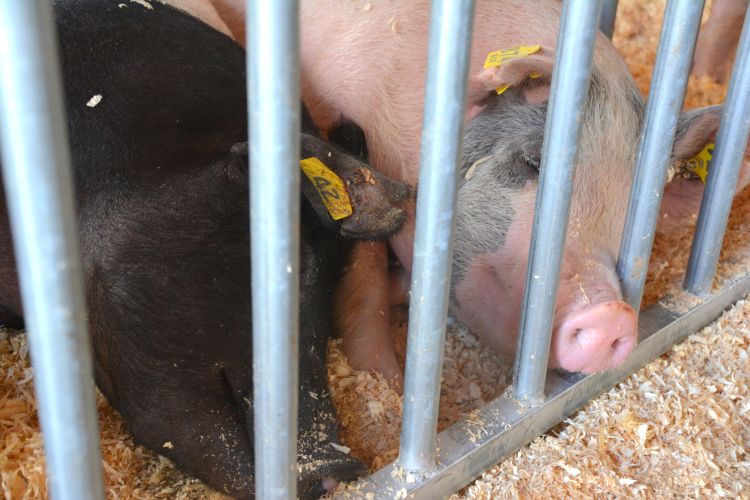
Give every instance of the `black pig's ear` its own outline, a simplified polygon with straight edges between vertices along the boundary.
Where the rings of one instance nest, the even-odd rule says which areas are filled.
[[[329,141],[337,145],[350,154],[363,161],[367,161],[368,153],[365,135],[363,130],[359,126],[352,122],[344,120],[335,124],[333,128],[329,131],[328,136]]]

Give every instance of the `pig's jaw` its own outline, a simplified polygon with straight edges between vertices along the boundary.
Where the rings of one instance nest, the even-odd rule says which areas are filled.
[[[579,249],[585,246],[575,241],[567,241],[560,285],[558,291],[549,362],[549,366],[575,372],[594,373],[620,365],[635,345],[637,338],[636,315],[632,308],[622,301],[619,285],[610,259],[602,255],[582,254]],[[505,247],[494,253],[476,257],[454,291],[453,311],[481,341],[503,356],[514,355],[516,348],[519,323],[526,276],[526,257],[528,250],[528,239],[524,240],[523,233],[528,233],[528,224],[515,221],[510,226]]]
[[[520,309],[523,293],[523,284],[513,283],[497,275],[491,263],[487,260],[479,258],[469,269],[465,277],[456,288],[452,311],[483,343],[502,356],[512,356],[516,351],[518,325],[520,318]]]

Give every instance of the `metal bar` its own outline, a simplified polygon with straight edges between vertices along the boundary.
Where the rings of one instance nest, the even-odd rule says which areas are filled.
[[[746,14],[726,101],[722,113],[722,118],[716,141],[715,154],[711,162],[706,186],[702,201],[688,264],[684,286],[688,291],[698,294],[705,294],[710,292],[717,265],[736,186],[750,130],[750,59],[750,14]]]
[[[599,22],[599,30],[603,33],[610,39],[612,39],[615,23],[618,0],[602,0],[602,10]]]
[[[683,314],[656,305],[642,311],[639,320],[640,341],[622,365],[614,369],[592,375],[567,378],[552,370],[546,384],[547,400],[542,406],[520,410],[514,400],[504,396],[494,400],[438,435],[439,459],[437,467],[420,477],[405,472],[395,463],[352,485],[355,498],[367,498],[370,493],[376,498],[434,499],[446,497],[472,481],[484,471],[510,456],[539,435],[562,421],[593,398],[615,386],[629,375],[665,352],[672,346],[712,322],[727,308],[750,292],[750,275],[746,275],[711,298]],[[345,491],[336,498],[348,498]]]
[[[703,0],[690,1],[668,0],[645,118],[645,124],[636,162],[635,178],[632,186],[617,268],[622,281],[624,298],[637,312],[640,307],[666,176],[671,156],[671,149],[683,101],[697,33],[704,4]]]
[[[601,4],[598,0],[566,1],[564,1],[557,43],[555,69],[553,73],[540,172],[540,176],[527,275],[524,302],[519,331],[520,337],[514,369],[513,395],[519,400],[535,405],[544,398],[544,383],[549,353],[551,331],[572,192],[578,138],[583,107],[589,85],[592,58]]]
[[[252,1],[247,4],[247,46],[250,147],[251,165],[274,165],[272,169],[250,168],[252,267],[254,411],[256,496],[265,499],[296,498],[298,375],[300,176],[299,165],[300,96],[299,81],[299,16],[297,0],[276,0],[272,2]]]
[[[72,176],[53,14],[50,2],[5,1],[0,8],[0,129],[2,135],[3,171],[23,301],[24,314],[34,367],[34,380],[45,449],[50,494],[52,498],[73,500],[104,498],[96,412],[93,388],[93,375],[80,264]]]
[[[420,193],[417,203],[417,210],[404,393],[404,406],[399,463],[409,470],[424,470],[434,467],[435,463],[438,408],[447,314],[448,293],[451,271],[458,164],[461,153],[474,4],[474,0],[434,0],[432,4],[420,171]]]

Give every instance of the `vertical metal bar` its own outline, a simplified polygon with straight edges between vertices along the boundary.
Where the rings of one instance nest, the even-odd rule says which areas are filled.
[[[610,39],[612,39],[615,23],[618,0],[603,0],[602,5],[602,9],[599,22],[599,29]]]
[[[35,385],[46,455],[50,494],[52,498],[77,500],[104,498],[96,412],[92,380],[91,348],[86,325],[70,160],[52,8],[49,2],[20,0],[3,2],[0,8],[0,129],[2,135],[3,169],[26,322],[35,374]]]
[[[624,298],[635,310],[639,311],[667,172],[671,156],[671,149],[684,98],[687,81],[704,2],[700,0],[686,2],[681,0],[668,0],[655,66],[636,165],[635,177],[631,191],[628,210],[617,268],[622,281]]]
[[[584,102],[587,98],[593,53],[601,4],[599,0],[564,0],[557,43],[555,69],[553,73],[543,149],[524,301],[519,330],[520,337],[514,369],[514,398],[536,404],[544,398],[543,391],[550,346],[551,331],[572,193],[576,153]]]
[[[711,162],[706,186],[697,223],[696,231],[690,254],[684,286],[688,291],[698,294],[706,294],[710,292],[717,266],[735,189],[750,130],[750,12],[745,17],[744,24],[721,121],[716,143],[715,154]]]
[[[420,168],[420,192],[418,197],[404,394],[404,406],[399,463],[408,470],[424,470],[435,467],[437,420],[447,312],[448,294],[451,272],[458,164],[461,154],[474,4],[474,0],[433,0],[431,11],[429,48]]]
[[[299,247],[299,195],[300,189],[299,162],[300,99],[299,80],[299,23],[298,0],[275,0],[271,1],[249,1],[247,7],[247,45],[250,146],[250,177],[252,265],[254,404],[256,497],[266,499],[296,498],[298,373]],[[274,168],[254,168],[260,165],[272,165]]]

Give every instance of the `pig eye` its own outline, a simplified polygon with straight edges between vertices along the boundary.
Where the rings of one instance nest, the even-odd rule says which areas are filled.
[[[534,169],[534,170],[539,171],[540,165],[540,159],[539,157],[535,157],[525,154],[522,157],[525,163]]]

